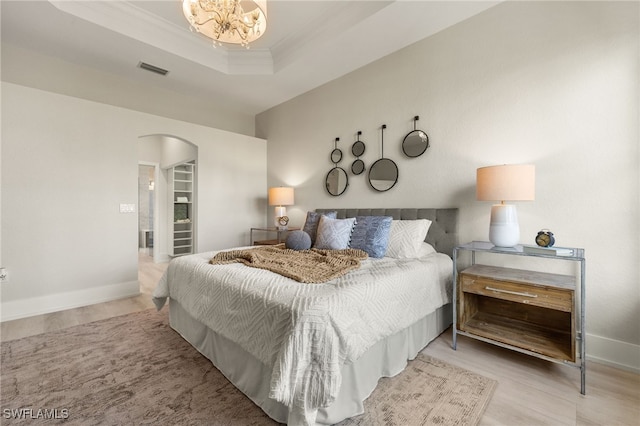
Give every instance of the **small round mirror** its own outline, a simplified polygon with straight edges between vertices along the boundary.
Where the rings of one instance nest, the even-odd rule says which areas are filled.
[[[362,173],[363,172],[365,168],[363,160],[357,159],[352,163],[351,170],[354,175],[358,175]]]
[[[362,156],[365,151],[365,146],[364,142],[357,140],[352,146],[352,154],[356,157]]]
[[[381,158],[372,165],[369,170],[369,182],[372,188],[379,192],[383,192],[389,190],[396,184],[398,177],[398,168],[395,162],[387,158]]]
[[[429,140],[427,134],[423,131],[419,130],[415,130],[407,134],[404,139],[402,145],[403,152],[409,157],[417,157],[423,154],[429,147]]]
[[[341,161],[342,157],[342,152],[340,149],[336,148],[331,152],[330,158],[331,156],[331,162],[335,164],[339,163]]]
[[[326,181],[325,182],[328,193],[333,196],[338,196],[345,192],[348,185],[348,178],[347,174],[345,170],[339,167],[335,167],[329,171],[326,177]]]

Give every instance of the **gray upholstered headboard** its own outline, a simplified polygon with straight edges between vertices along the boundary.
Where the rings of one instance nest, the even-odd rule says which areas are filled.
[[[458,209],[456,208],[387,208],[382,208],[378,209],[316,209],[316,212],[322,213],[329,211],[337,211],[337,218],[347,218],[359,216],[391,216],[397,220],[404,220],[427,219],[432,221],[427,235],[425,241],[432,245],[438,252],[452,256],[454,247],[458,244]]]

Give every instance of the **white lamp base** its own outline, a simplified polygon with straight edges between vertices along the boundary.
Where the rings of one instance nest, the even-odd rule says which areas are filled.
[[[495,246],[502,247],[514,247],[519,243],[520,237],[519,226],[517,217],[517,213],[515,205],[502,204],[492,205],[491,214],[489,235],[489,239]]]
[[[280,217],[285,216],[287,215],[286,211],[286,207],[282,206],[277,206],[276,208],[275,206],[274,219],[274,223],[276,227],[280,230],[285,230],[288,228],[287,225],[282,226],[279,222]]]

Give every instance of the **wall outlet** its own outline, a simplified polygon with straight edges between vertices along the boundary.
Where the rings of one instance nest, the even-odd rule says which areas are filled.
[[[136,209],[135,208],[135,204],[121,204],[120,203],[119,208],[120,213],[135,213]]]
[[[5,267],[0,267],[0,281],[1,283],[5,283],[8,282],[9,279],[7,271]]]

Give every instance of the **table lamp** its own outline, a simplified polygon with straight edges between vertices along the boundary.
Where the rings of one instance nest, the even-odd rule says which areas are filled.
[[[519,243],[520,235],[516,209],[515,205],[505,204],[505,201],[531,201],[535,199],[535,165],[499,165],[479,168],[477,170],[477,181],[476,190],[477,200],[486,201],[497,201],[501,203],[492,205],[489,234],[489,239],[496,247],[514,247]]]
[[[270,206],[275,206],[275,217],[274,222],[276,227],[281,230],[287,229],[288,223],[288,218],[286,212],[286,206],[294,204],[294,189],[290,187],[274,187],[269,189],[268,194],[268,202]]]

